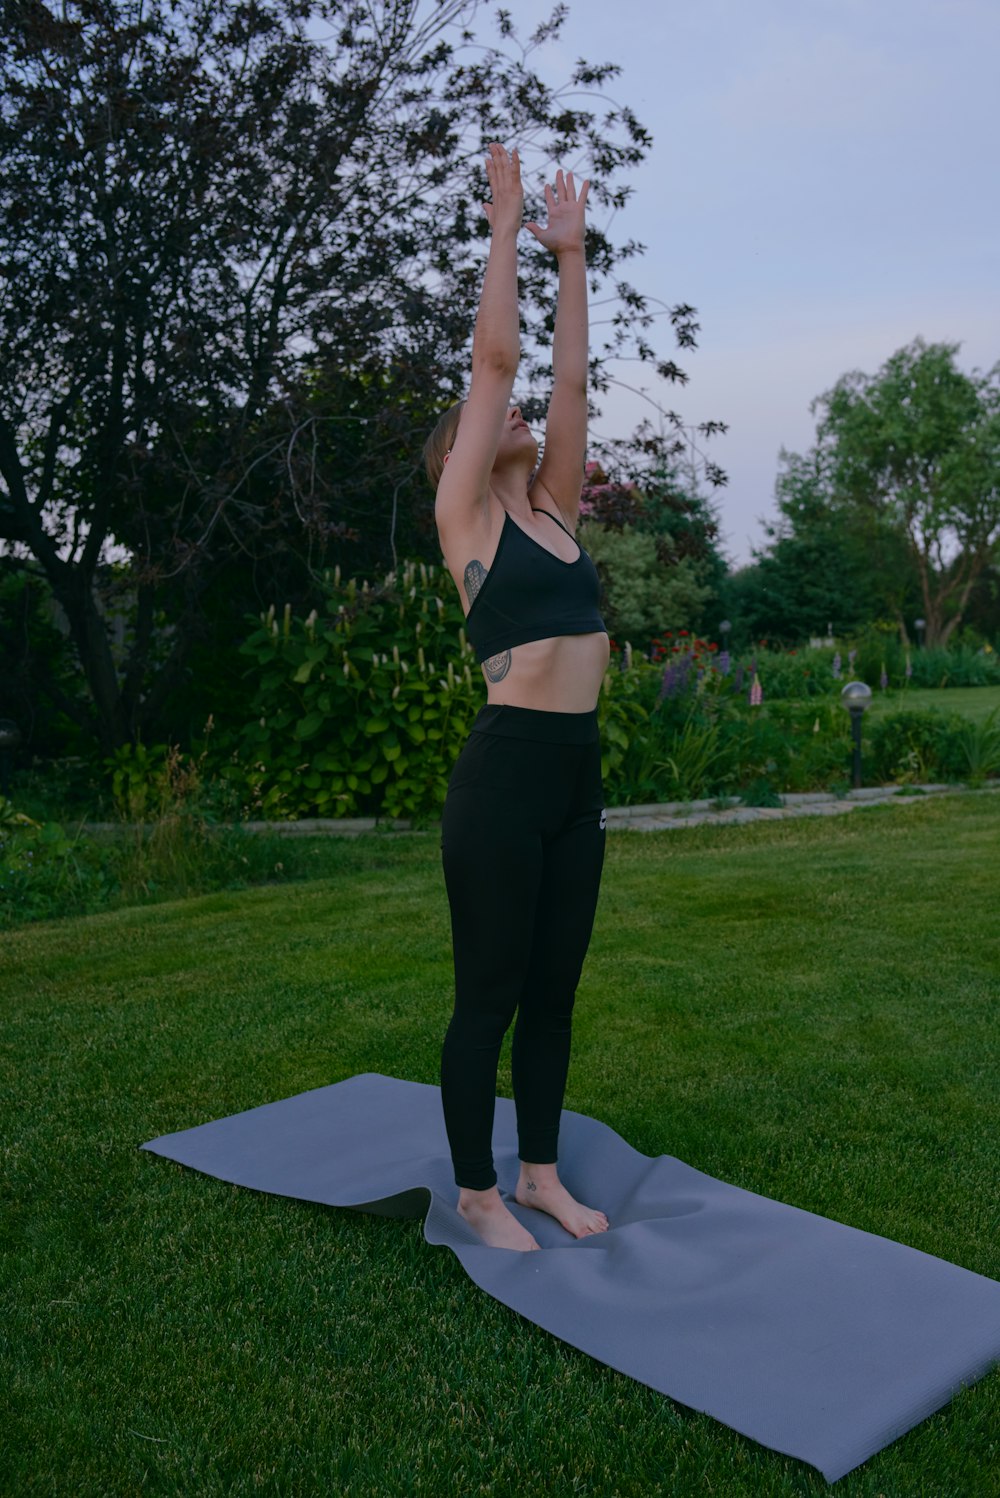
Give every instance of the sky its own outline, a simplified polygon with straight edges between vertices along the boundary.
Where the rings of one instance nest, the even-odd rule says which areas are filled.
[[[769,544],[762,522],[779,518],[773,492],[781,448],[805,452],[816,432],[809,404],[851,369],[874,374],[896,350],[914,341],[958,343],[960,368],[987,370],[1000,361],[1000,216],[996,82],[1000,50],[1000,0],[645,0],[572,0],[561,37],[535,56],[547,82],[565,78],[578,57],[621,64],[622,73],[605,91],[630,106],[654,138],[647,160],[627,176],[635,193],[610,226],[615,239],[638,238],[648,252],[624,268],[629,280],[648,296],[696,306],[701,326],[697,351],[676,351],[668,326],[657,332],[656,349],[690,374],[688,386],[667,385],[634,363],[620,366],[618,374],[688,421],[723,420],[731,429],[706,449],[728,472],[729,484],[710,495],[720,523],[722,552],[734,568],[752,562],[752,548]],[[604,398],[595,432],[624,437],[651,408],[641,397],[619,392]],[[510,0],[512,15],[525,34],[549,8]]]

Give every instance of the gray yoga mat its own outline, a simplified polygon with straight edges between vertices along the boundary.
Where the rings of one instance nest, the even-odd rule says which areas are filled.
[[[518,1173],[514,1103],[497,1098],[493,1147],[500,1188],[512,1210],[542,1245],[539,1253],[488,1248],[460,1218],[438,1087],[368,1073],[150,1141],[141,1147],[231,1183],[278,1195],[397,1217],[425,1216],[425,1239],[451,1248],[476,1285],[555,1336],[629,1376],[775,1450],[812,1464],[832,1483],[932,1413],[1000,1360],[1000,1283],[900,1244],[718,1181],[670,1156],[644,1157],[599,1120],[564,1109],[560,1135],[560,1177],[574,1195],[608,1214],[610,1231],[576,1240],[551,1217],[512,1201]]]

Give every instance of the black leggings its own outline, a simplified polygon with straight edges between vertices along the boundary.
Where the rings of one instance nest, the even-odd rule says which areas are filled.
[[[483,1191],[496,1183],[492,1146],[497,1070],[502,1041],[517,1010],[511,1056],[520,1159],[533,1164],[554,1163],[569,1062],[574,997],[592,931],[603,864],[606,835],[597,711],[569,714],[490,704],[482,708],[452,771],[443,812],[441,847],[452,924],[456,1002],[443,1047],[440,1076],[443,1110],[457,1185]]]

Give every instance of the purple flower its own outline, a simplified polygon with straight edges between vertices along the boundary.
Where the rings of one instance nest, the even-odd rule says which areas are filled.
[[[841,656],[839,650],[835,655],[833,660],[832,671],[834,678],[840,678],[841,674]]]
[[[667,698],[673,698],[685,690],[690,666],[690,658],[685,655],[669,664],[664,671],[660,694],[660,699]]]
[[[723,650],[719,656],[717,664],[720,674],[724,676],[728,674],[730,667],[730,656],[728,650]]]
[[[883,691],[887,689],[888,683],[888,679],[884,663],[883,661],[880,679],[880,686]]]
[[[741,691],[744,677],[744,668],[741,662],[737,667],[734,675],[733,692],[738,693]]]
[[[848,654],[849,669],[853,674],[854,662],[857,653],[857,649],[852,649]]]

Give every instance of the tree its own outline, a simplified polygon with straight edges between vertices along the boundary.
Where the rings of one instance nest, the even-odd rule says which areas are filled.
[[[728,568],[718,549],[719,521],[710,504],[699,491],[700,470],[679,472],[675,460],[674,438],[667,453],[659,442],[651,453],[642,442],[607,444],[620,476],[612,482],[598,462],[590,462],[580,511],[587,521],[580,538],[601,572],[608,620],[613,634],[645,650],[661,630],[683,626],[700,633],[714,612],[715,619]],[[725,475],[717,469],[708,482],[725,484]]]
[[[579,61],[564,89],[549,89],[532,69],[532,51],[559,36],[563,5],[521,46],[507,11],[496,10],[500,45],[472,47],[476,0],[439,0],[425,13],[411,0],[377,0],[362,9],[344,0],[66,0],[57,13],[39,0],[5,0],[0,45],[0,535],[13,557],[35,557],[68,621],[90,701],[45,683],[54,699],[110,748],[152,725],[182,683],[209,593],[234,566],[265,567],[280,544],[310,570],[330,561],[330,548],[363,534],[372,486],[391,501],[394,528],[401,491],[415,492],[417,435],[429,410],[462,393],[483,257],[481,154],[490,138],[515,139],[542,172],[556,161],[587,160],[596,204],[620,208],[629,196],[621,176],[642,159],[650,139],[632,112],[603,97],[618,69]],[[618,272],[642,247],[590,231],[587,255],[595,291],[610,281],[620,305],[592,369],[599,389],[609,360],[632,350],[668,380],[685,376],[646,341],[654,313]],[[521,306],[541,339],[525,346],[528,380],[544,374],[551,333],[552,268],[543,250],[526,255]],[[132,611],[127,658],[115,661],[99,587],[113,549],[128,556]],[[694,310],[682,303],[668,311],[680,347],[694,342]],[[162,661],[156,619],[172,621]],[[338,392],[334,411],[322,403],[332,385]],[[370,471],[356,483],[358,450]]]
[[[628,642],[645,653],[660,631],[685,625],[693,630],[712,591],[700,582],[701,570],[689,555],[665,566],[654,536],[627,523],[620,528],[604,527],[589,519],[580,526],[579,540],[596,564],[602,577],[604,617],[617,646]]]
[[[813,402],[811,410],[821,412],[814,462],[832,510],[870,538],[885,591],[890,593],[903,555],[918,578],[928,646],[943,645],[962,621],[976,579],[997,559],[1000,540],[1000,364],[987,374],[966,374],[956,367],[957,344],[926,344],[919,338],[894,354],[874,377],[857,372],[845,375],[834,388]],[[904,644],[909,640],[899,587],[891,604]]]
[[[916,575],[903,538],[870,510],[862,511],[834,503],[822,462],[814,452],[804,457],[782,449],[775,496],[780,516],[776,523],[763,522],[769,546],[753,549],[754,564],[734,574],[727,589],[728,607],[733,613],[735,637],[746,641],[764,638],[786,646],[799,645],[831,626],[835,634],[854,633],[874,617],[906,617],[919,598]]]

